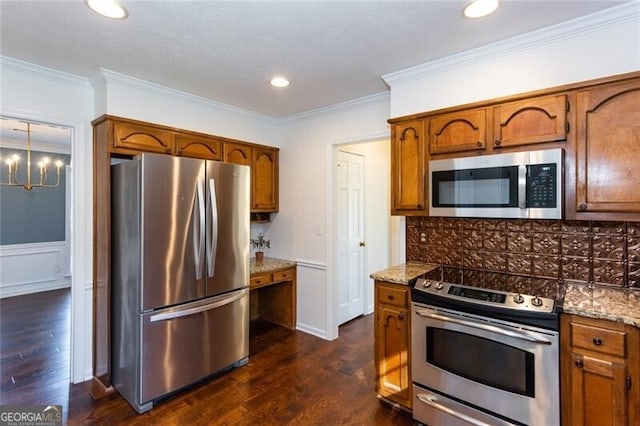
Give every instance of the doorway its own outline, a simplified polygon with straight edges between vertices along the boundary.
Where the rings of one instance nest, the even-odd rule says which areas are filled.
[[[362,310],[361,314],[373,313],[373,301],[374,293],[373,280],[369,277],[369,273],[389,267],[390,261],[391,226],[390,205],[390,140],[385,136],[362,141],[336,145],[332,146],[332,181],[331,232],[330,236],[331,258],[330,272],[332,293],[330,300],[332,304],[329,308],[329,314],[334,319],[329,324],[330,336],[338,337],[338,326],[349,316],[342,316],[340,306],[346,303],[345,296],[355,284],[352,280],[359,281],[357,285],[361,288]],[[337,167],[340,151],[363,158],[362,198],[361,209],[363,230],[361,239],[352,238],[352,251],[361,250],[362,267],[357,273],[349,272],[348,262],[340,259],[344,252],[339,246],[341,245],[340,227],[348,223],[347,210],[340,206],[340,172]],[[354,310],[351,315],[355,313],[355,306],[359,306],[357,292],[351,289]],[[364,242],[364,247],[359,246],[360,242]]]
[[[61,395],[71,382],[72,350],[72,251],[72,189],[71,154],[74,127],[23,117],[1,115],[0,120],[0,152],[3,183],[14,183],[0,187],[0,272],[0,302],[4,308],[1,334],[3,394],[12,390],[17,398],[26,389],[59,387]],[[30,183],[36,186],[29,190],[25,188],[29,157],[31,165]],[[18,161],[10,177],[8,161]],[[45,156],[50,162],[45,165]]]

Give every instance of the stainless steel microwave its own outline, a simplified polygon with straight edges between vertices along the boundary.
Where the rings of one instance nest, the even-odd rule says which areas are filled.
[[[551,149],[549,150],[530,151],[429,161],[429,215],[434,216],[502,218],[561,219],[563,211],[563,149]]]

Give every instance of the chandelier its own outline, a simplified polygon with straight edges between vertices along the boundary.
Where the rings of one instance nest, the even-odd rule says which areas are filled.
[[[26,174],[26,181],[22,182],[18,182],[17,177],[18,167],[20,160],[20,156],[16,154],[9,158],[5,161],[8,169],[8,182],[0,182],[0,185],[21,187],[28,191],[37,188],[50,188],[57,187],[60,182],[61,169],[64,164],[61,160],[56,161],[55,166],[57,171],[57,175],[55,184],[48,184],[48,175],[50,160],[48,157],[44,157],[38,162],[39,172],[39,183],[32,183],[31,176],[31,152],[30,123],[27,122],[27,151]]]

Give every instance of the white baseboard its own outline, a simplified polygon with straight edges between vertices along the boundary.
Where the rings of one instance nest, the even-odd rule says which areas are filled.
[[[324,330],[304,324],[302,324],[298,322],[296,328],[297,330],[320,338],[326,340],[330,340],[327,335],[325,330]]]

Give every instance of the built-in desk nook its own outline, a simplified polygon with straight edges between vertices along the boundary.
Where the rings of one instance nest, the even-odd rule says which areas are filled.
[[[255,258],[252,258],[250,264],[250,320],[262,320],[295,330],[297,320],[296,305],[297,301],[296,292],[296,263],[292,261],[274,258],[265,258],[260,262],[256,262]]]

